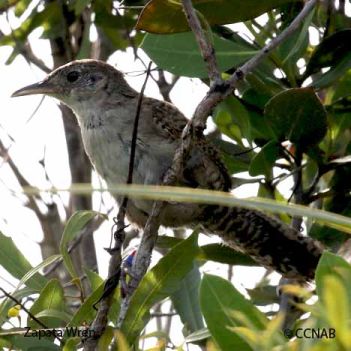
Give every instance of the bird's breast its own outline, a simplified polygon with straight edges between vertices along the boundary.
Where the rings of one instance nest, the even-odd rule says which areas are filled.
[[[98,128],[82,128],[82,136],[85,149],[91,161],[99,175],[106,180],[108,184],[116,184],[125,183],[127,179],[130,159],[131,133],[125,133],[110,126],[103,126]],[[164,173],[170,165],[171,161],[169,157],[160,158],[153,148],[149,146],[147,142],[139,137],[137,141],[133,173],[133,183],[142,184],[159,184]]]

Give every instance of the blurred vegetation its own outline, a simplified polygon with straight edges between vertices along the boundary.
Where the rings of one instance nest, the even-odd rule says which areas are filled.
[[[350,18],[346,15],[348,2],[324,0],[319,2],[298,29],[251,73],[234,93],[217,107],[211,116],[219,131],[210,135],[220,150],[237,187],[253,183],[258,184],[257,196],[278,201],[277,205],[292,202],[311,208],[324,210],[346,216],[351,212],[350,182],[351,168],[351,39]],[[247,291],[247,298],[237,291],[230,282],[218,277],[200,274],[199,267],[209,260],[227,264],[230,277],[234,265],[255,266],[250,258],[217,244],[198,246],[196,232],[186,239],[180,235],[159,237],[157,249],[163,256],[144,278],[134,295],[127,316],[117,337],[119,350],[142,349],[145,339],[156,338],[152,350],[185,349],[187,342],[209,350],[350,350],[351,290],[351,266],[335,253],[341,252],[347,257],[349,245],[345,222],[333,227],[323,225],[309,217],[301,219],[280,212],[280,218],[324,243],[330,252],[323,255],[316,273],[316,289],[287,284],[281,290],[295,298],[290,303],[299,313],[283,332],[287,317],[275,307],[281,302],[268,272],[256,288]],[[209,84],[205,67],[193,35],[188,28],[180,2],[167,0],[136,1],[84,0],[60,1],[0,0],[0,21],[7,21],[14,17],[20,24],[6,33],[0,32],[0,45],[12,47],[12,51],[6,62],[9,66],[18,55],[46,72],[72,60],[86,58],[106,60],[116,51],[132,48],[137,59],[140,48],[154,61],[158,68],[153,75],[163,98],[169,101],[171,91],[179,77],[196,77]],[[68,206],[38,194],[28,194],[26,204],[38,218],[45,237],[41,244],[43,263],[33,268],[9,237],[0,233],[0,265],[20,282],[11,294],[14,299],[4,296],[0,306],[0,344],[3,348],[18,350],[61,349],[53,337],[23,338],[17,335],[23,327],[46,328],[89,325],[96,312],[92,305],[101,297],[103,280],[98,274],[92,233],[105,218],[91,210],[91,196],[72,192]],[[281,33],[303,8],[304,2],[299,0],[192,0],[213,42],[221,71],[225,77],[257,53],[267,42]],[[91,168],[82,145],[78,127],[69,108],[60,105],[66,136],[72,183],[91,183]],[[48,67],[38,52],[33,52],[29,35],[38,28],[42,29],[41,39],[49,41],[54,67]],[[115,328],[119,307],[120,294],[117,290],[109,317],[109,326],[100,341],[100,350],[107,350],[117,332]],[[0,157],[10,166],[13,176],[24,189],[31,185],[13,160],[4,140],[0,140]],[[175,346],[172,337],[172,318],[178,314],[183,325],[184,343]],[[81,339],[65,334],[59,341],[64,350],[76,350]],[[156,330],[148,335],[142,332],[151,319],[156,320]],[[320,337],[309,338],[308,330],[321,332]],[[171,303],[171,309],[163,316],[165,300]],[[232,23],[241,23],[240,32],[232,30]],[[26,305],[31,314],[17,314]],[[165,71],[174,75],[171,81],[165,78]],[[89,34],[96,30],[96,38],[93,43]],[[65,210],[64,219],[58,209],[63,206]],[[286,191],[287,181],[293,186]],[[308,333],[300,338],[302,330]]]

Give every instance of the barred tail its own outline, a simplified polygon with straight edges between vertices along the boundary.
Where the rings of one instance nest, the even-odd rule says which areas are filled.
[[[309,237],[307,237],[282,222],[259,211],[234,207],[214,206],[207,206],[203,213],[202,222],[206,231],[221,237],[225,243],[233,248],[245,252],[260,264],[268,268],[276,270],[288,278],[309,280],[314,278],[314,273],[323,249],[320,243]]]

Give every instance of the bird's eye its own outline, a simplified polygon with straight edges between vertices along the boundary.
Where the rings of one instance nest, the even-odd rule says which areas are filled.
[[[67,81],[71,83],[76,82],[80,75],[79,72],[75,71],[72,71],[67,74]]]

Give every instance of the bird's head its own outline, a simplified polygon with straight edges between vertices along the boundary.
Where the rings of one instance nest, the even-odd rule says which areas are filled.
[[[110,94],[110,91],[118,90],[118,86],[127,85],[124,80],[122,74],[111,66],[101,61],[93,60],[80,60],[74,61],[58,68],[48,75],[46,78],[39,82],[25,87],[16,91],[11,95],[14,97],[37,94],[45,94],[56,98],[72,108],[87,101],[94,104],[94,101],[101,100],[105,96]]]

